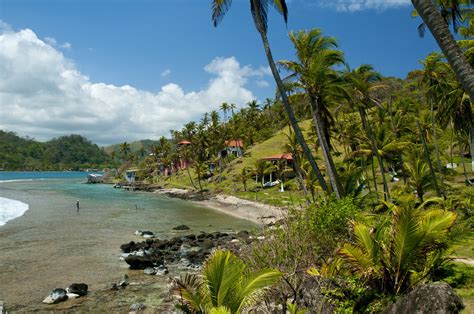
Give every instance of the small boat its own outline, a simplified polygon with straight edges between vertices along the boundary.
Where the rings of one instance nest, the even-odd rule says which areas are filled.
[[[88,174],[87,177],[87,182],[90,183],[102,183],[103,181],[103,175],[101,174]]]

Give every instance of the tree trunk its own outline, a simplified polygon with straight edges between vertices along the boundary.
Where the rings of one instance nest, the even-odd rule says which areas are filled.
[[[299,127],[298,122],[293,111],[290,104],[282,81],[273,59],[265,29],[263,27],[264,23],[261,20],[261,12],[256,12],[253,16],[255,25],[261,36],[267,59],[279,91],[281,96],[284,108],[287,114],[292,127],[295,132],[296,139],[301,146],[304,154],[317,178],[323,190],[329,192],[327,184],[309,148]],[[258,10],[259,6],[258,5],[254,5],[255,10]],[[250,0],[254,2],[258,0]]]
[[[372,151],[373,154],[377,159],[381,173],[384,191],[384,200],[386,201],[390,199],[390,195],[389,193],[388,186],[384,171],[384,166],[383,161],[378,151],[374,136],[373,135],[370,127],[367,120],[366,116],[365,109],[361,107],[359,107],[359,113],[361,117],[362,123],[368,137],[371,143]]]
[[[320,105],[318,101],[315,97],[310,95],[311,106],[311,111],[322,151],[326,165],[326,173],[328,174],[332,188],[335,193],[337,198],[340,199],[344,196],[344,191],[338,176],[333,159],[330,153],[329,144],[329,139],[327,138],[323,128],[323,124],[319,107]]]
[[[442,171],[442,167],[440,159],[439,147],[437,137],[437,132],[435,123],[434,112],[433,100],[430,100],[430,111],[431,123],[433,134],[433,139],[435,147],[437,163],[438,171],[441,183],[441,190],[443,198],[446,199],[446,193],[444,184],[444,180]]]
[[[295,155],[293,155],[294,166],[294,170],[296,174],[296,178],[301,189],[303,190],[307,205],[308,203],[308,206],[311,202],[308,196],[308,191],[304,182],[303,176],[302,176],[298,161],[297,160],[297,156]]]
[[[470,146],[471,164],[471,172],[473,172],[474,170],[474,124],[471,124],[469,138],[470,136]]]
[[[465,57],[463,52],[457,44],[449,29],[449,27],[431,0],[412,0],[412,3],[425,24],[429,29],[442,51],[456,75],[457,78],[462,85],[464,89],[469,95],[471,99],[474,99],[474,71]]]
[[[430,156],[426,142],[420,125],[419,120],[417,120],[417,125],[420,135],[424,149],[425,155],[426,158],[429,166],[431,176],[432,176],[434,186],[438,196],[440,197],[442,195],[438,185],[436,177],[434,171]]]

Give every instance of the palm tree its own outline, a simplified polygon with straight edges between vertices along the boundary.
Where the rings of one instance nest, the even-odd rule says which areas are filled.
[[[227,112],[228,112],[230,108],[228,103],[225,102],[221,104],[220,108],[223,112],[224,116],[224,124],[228,123],[227,122]]]
[[[433,185],[433,181],[431,180],[430,171],[427,163],[421,158],[417,155],[411,154],[408,159],[404,165],[407,171],[409,177],[408,182],[408,186],[416,190],[417,195],[421,202],[425,201],[424,200],[424,196],[426,189]]]
[[[386,200],[390,198],[387,181],[385,175],[384,164],[379,152],[374,135],[368,121],[366,110],[375,105],[380,106],[380,104],[376,98],[374,98],[372,94],[377,90],[385,87],[384,85],[378,84],[381,78],[380,74],[374,71],[372,66],[368,65],[363,65],[351,71],[344,74],[348,82],[350,87],[347,91],[345,89],[346,96],[354,107],[355,106],[359,113],[361,119],[362,125],[371,144],[372,153],[377,159],[382,178],[384,191],[384,199]]]
[[[129,156],[131,152],[131,150],[130,146],[127,142],[123,142],[123,143],[119,145],[119,149],[121,156],[124,160],[129,160]]]
[[[441,15],[438,11],[432,0],[412,0],[413,5],[425,24],[430,30],[435,39],[456,75],[457,78],[462,85],[464,89],[469,95],[471,99],[474,99],[474,71],[460,47],[459,47],[449,29],[448,25]],[[453,0],[454,3],[460,3],[456,0]]]
[[[441,261],[443,250],[446,246],[448,233],[456,218],[456,213],[440,209],[434,209],[422,210],[405,206],[400,207],[392,204],[387,204],[391,213],[379,225],[372,228],[362,223],[355,223],[353,229],[356,244],[345,244],[339,253],[345,263],[353,273],[370,284],[377,287],[381,292],[389,294],[399,294],[405,292],[412,287],[426,280],[432,271],[436,261]]]
[[[335,38],[323,36],[319,29],[313,29],[309,31],[302,30],[297,33],[291,32],[289,36],[295,48],[298,61],[283,60],[278,63],[292,73],[288,78],[294,82],[295,86],[305,90],[309,98],[310,106],[315,127],[326,165],[326,171],[328,175],[333,189],[339,199],[344,196],[344,191],[338,176],[333,159],[330,153],[330,137],[329,133],[332,116],[328,109],[328,106],[334,94],[337,85],[341,83],[336,72],[333,67],[344,63],[343,55],[341,51],[333,49],[338,46]]]
[[[425,84],[428,88],[426,97],[429,103],[430,110],[430,114],[433,136],[433,140],[435,147],[438,171],[440,178],[443,197],[446,197],[442,167],[440,159],[439,147],[437,137],[437,132],[435,120],[434,108],[435,102],[438,106],[442,93],[442,85],[446,84],[445,81],[447,77],[447,73],[442,61],[443,56],[437,53],[433,53],[428,55],[425,60],[421,62],[423,66],[423,70],[416,70],[409,73],[408,78],[418,78],[421,84]]]
[[[271,269],[266,269],[259,272],[249,272],[247,265],[239,258],[230,252],[222,250],[215,250],[207,259],[199,275],[193,274],[189,274],[175,281],[174,293],[182,302],[176,306],[186,313],[242,313],[249,307],[258,302],[263,293],[272,285],[276,283],[281,277],[281,272]]]
[[[250,0],[251,13],[256,27],[261,37],[264,47],[267,59],[278,88],[286,112],[291,125],[294,131],[299,143],[302,147],[304,155],[309,162],[320,183],[320,184],[324,191],[329,192],[328,187],[324,178],[305,140],[287,96],[284,86],[274,61],[267,36],[267,15],[269,2],[273,4],[279,13],[283,15],[285,22],[287,21],[288,10],[285,0]],[[212,20],[215,27],[223,18],[230,6],[232,1],[230,0],[212,0]]]

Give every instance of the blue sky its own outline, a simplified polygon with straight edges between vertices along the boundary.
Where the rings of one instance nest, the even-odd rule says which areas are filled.
[[[58,56],[51,60],[74,70],[84,77],[81,87],[87,83],[93,87],[108,86],[120,87],[127,85],[139,92],[146,92],[156,96],[163,92],[164,87],[179,87],[178,94],[192,106],[202,106],[204,111],[217,108],[222,98],[209,96],[224,94],[230,88],[236,89],[231,100],[242,103],[250,96],[261,100],[274,95],[274,85],[272,79],[265,70],[267,65],[261,42],[252,22],[247,0],[234,0],[231,8],[220,25],[215,29],[211,23],[211,5],[209,0],[93,0],[0,0],[0,19],[17,38],[12,40],[25,40],[29,36],[18,37],[21,30],[29,29],[40,42],[36,42],[39,48],[43,42],[50,46]],[[418,61],[438,47],[429,33],[424,39],[418,38],[417,27],[421,20],[411,18],[410,0],[343,0],[327,1],[293,0],[289,2],[289,21],[286,27],[281,17],[273,9],[270,18],[269,37],[275,59],[291,59],[294,55],[286,33],[290,30],[321,28],[324,34],[336,37],[350,65],[355,67],[363,63],[370,63],[384,75],[403,77],[411,70],[419,66]],[[168,128],[178,128],[185,119],[196,119],[203,111],[196,110],[170,123],[163,122],[167,127],[147,129],[130,126],[128,130],[138,129],[133,136],[114,137],[99,135],[106,130],[98,128],[93,132],[90,124],[81,125],[80,120],[71,127],[56,122],[35,128],[18,118],[9,116],[10,112],[2,112],[0,127],[43,139],[69,132],[84,133],[100,143],[137,139],[144,136],[154,138],[160,135],[167,135]],[[40,63],[28,54],[21,57],[22,62]],[[57,120],[75,114],[71,112],[56,115]],[[174,106],[172,101],[152,104],[160,106]],[[209,91],[213,83],[225,89]],[[105,102],[108,111],[114,110],[115,104]],[[93,111],[91,115],[100,121],[101,115]],[[131,111],[136,100],[130,100],[128,107]],[[193,97],[207,93],[199,102]],[[15,56],[9,55],[7,62],[13,62]],[[167,108],[158,114],[163,119]],[[205,101],[216,102],[204,105]],[[237,83],[227,81],[236,79]]]

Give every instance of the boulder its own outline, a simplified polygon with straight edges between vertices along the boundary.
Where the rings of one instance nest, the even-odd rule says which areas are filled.
[[[427,313],[425,314],[432,313],[440,314],[449,313],[459,313],[464,307],[462,300],[447,283],[441,282],[436,282],[420,286],[401,298],[394,304],[385,309],[382,313],[386,314],[405,313]]]
[[[129,269],[144,269],[148,267],[154,267],[155,263],[153,258],[145,256],[140,256],[130,255],[125,258],[125,262],[130,265]]]
[[[174,227],[173,230],[190,230],[190,228],[186,225],[181,225]]]
[[[124,253],[130,253],[133,249],[134,245],[135,247],[135,243],[136,242],[132,241],[131,242],[124,244],[121,245],[120,248]]]
[[[125,286],[129,285],[129,278],[127,274],[125,274],[123,278],[118,284],[119,287],[127,287]]]
[[[169,272],[168,268],[166,266],[162,265],[161,265],[157,268],[156,273],[157,276],[162,276],[168,274]]]
[[[66,289],[68,293],[76,294],[80,296],[84,296],[87,295],[88,291],[88,285],[84,283],[73,283]]]
[[[151,267],[146,267],[144,270],[144,274],[147,275],[155,275],[157,271],[156,270],[155,268]]]
[[[80,295],[72,293],[67,293],[68,300],[69,299],[75,299],[80,297]]]
[[[64,301],[68,298],[66,290],[65,290],[61,288],[57,288],[50,292],[50,294],[41,302],[48,304],[53,304],[58,303]]]
[[[143,310],[147,307],[143,304],[139,303],[135,303],[130,306],[130,311],[132,312],[136,312],[142,310]]]

